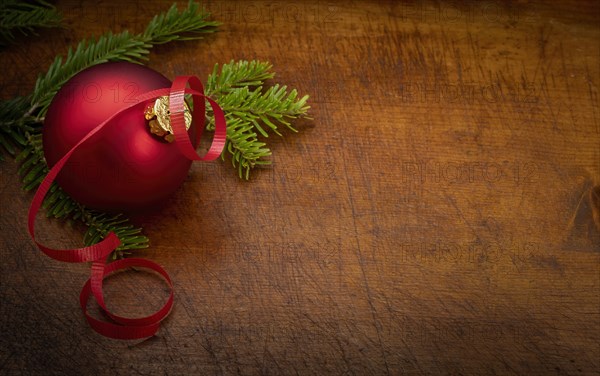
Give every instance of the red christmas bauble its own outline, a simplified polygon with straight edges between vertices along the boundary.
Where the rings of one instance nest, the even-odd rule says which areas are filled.
[[[153,100],[138,104],[115,117],[99,132],[85,142],[70,158],[56,179],[58,183],[72,198],[89,207],[109,211],[128,211],[148,208],[164,200],[182,184],[192,162],[180,153],[175,143],[168,143],[151,134],[144,113],[146,107],[152,104]],[[47,163],[51,167],[94,128],[131,103],[137,95],[153,90],[170,87],[171,82],[161,74],[145,66],[124,62],[113,62],[97,65],[82,71],[70,79],[55,96],[46,114],[43,130],[43,148]],[[193,123],[189,131],[193,141]]]

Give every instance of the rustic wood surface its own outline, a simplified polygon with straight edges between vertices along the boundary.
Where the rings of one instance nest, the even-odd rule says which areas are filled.
[[[32,195],[21,191],[13,160],[0,163],[0,374],[479,374],[600,374],[600,3],[572,1],[546,4],[494,0],[483,2],[351,2],[301,1],[207,2],[207,7],[223,25],[220,32],[203,40],[156,47],[148,64],[169,77],[191,73],[205,78],[214,64],[236,59],[259,59],[272,61],[278,80],[311,95],[312,119],[298,123],[301,132],[273,140],[273,164],[242,183],[228,163],[194,164],[186,182],[163,210],[135,218],[152,240],[152,248],[139,254],[161,263],[171,273],[176,289],[175,308],[157,336],[137,344],[104,339],[89,328],[79,310],[77,296],[90,267],[55,262],[38,251],[26,233],[26,214]],[[169,7],[170,1],[65,1],[56,2],[66,19],[67,28],[24,40],[0,54],[2,98],[29,93],[37,75],[78,40],[110,29],[140,31],[152,15]],[[117,275],[107,281],[107,298],[118,313],[139,315],[159,306],[168,293],[165,284],[148,274],[132,272]],[[39,218],[40,238],[50,245],[76,245],[81,239],[81,229]]]

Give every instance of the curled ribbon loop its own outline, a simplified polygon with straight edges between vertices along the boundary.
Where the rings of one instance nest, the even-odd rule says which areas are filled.
[[[194,76],[180,76],[175,79],[170,88],[159,89],[143,93],[89,132],[52,167],[36,191],[28,212],[28,231],[38,248],[48,256],[54,259],[65,262],[87,262],[92,261],[91,276],[85,284],[80,295],[80,304],[87,321],[94,330],[107,337],[119,339],[139,339],[154,335],[159,328],[161,322],[169,313],[173,304],[173,289],[171,280],[167,272],[158,264],[142,258],[129,258],[106,264],[107,256],[122,243],[112,231],[101,241],[93,245],[81,248],[61,250],[49,248],[39,243],[35,238],[35,218],[51,185],[72,154],[94,135],[99,132],[113,119],[121,113],[143,102],[163,96],[170,96],[171,122],[178,150],[190,160],[210,161],[216,159],[221,153],[225,144],[226,134],[226,124],[223,111],[216,102],[204,95],[204,89],[199,79]],[[162,308],[150,316],[135,319],[118,316],[110,312],[105,304],[102,288],[103,279],[115,271],[130,267],[141,267],[153,270],[162,276],[171,288],[170,296]],[[211,146],[205,156],[201,157],[196,153],[185,128],[184,117],[184,105],[185,93],[193,96],[193,118],[196,122],[196,145],[200,140],[205,122],[205,100],[209,102],[213,110],[215,118],[215,131]],[[115,323],[106,322],[93,318],[87,311],[87,301],[92,294],[100,307]],[[185,88],[189,82],[190,89]]]

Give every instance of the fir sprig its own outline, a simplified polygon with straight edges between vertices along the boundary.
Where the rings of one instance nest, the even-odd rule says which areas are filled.
[[[0,101],[0,144],[10,155],[14,156],[18,149],[27,146],[26,133],[34,131],[36,124],[35,120],[30,117],[24,115],[29,107],[29,101],[27,97],[17,97],[10,100]],[[0,160],[2,160],[2,156],[0,153]]]
[[[202,38],[202,34],[214,32],[220,24],[219,22],[207,20],[210,14],[202,9],[200,9],[198,4],[190,0],[186,9],[180,12],[177,8],[175,4],[165,13],[159,14],[153,18],[140,38],[147,43],[158,44],[162,44],[177,40],[190,40]]]
[[[283,125],[294,131],[290,121],[299,117],[305,117],[309,108],[307,104],[308,96],[299,97],[295,89],[288,92],[287,86],[281,86],[276,84],[265,91],[263,87],[265,80],[273,78],[275,74],[269,70],[273,67],[267,62],[253,61],[249,62],[243,61],[231,62],[221,67],[220,74],[217,64],[207,81],[206,93],[215,99],[225,112],[227,123],[227,139],[226,148],[231,157],[233,166],[237,168],[240,178],[249,179],[250,170],[258,165],[270,164],[270,160],[266,159],[272,154],[266,143],[260,140],[257,132],[263,137],[269,137],[269,130],[280,136],[282,136],[277,127]],[[214,120],[209,112],[208,129],[214,128]]]
[[[14,0],[3,0],[0,3],[0,45],[14,42],[15,38],[15,33],[20,33],[24,35],[36,34],[36,28],[45,28],[58,27],[61,25],[62,17],[55,7],[43,1],[39,0],[30,3]]]
[[[190,1],[187,8],[181,11],[178,10],[175,4],[165,13],[157,15],[152,19],[143,33],[133,35],[127,31],[117,34],[109,32],[94,40],[80,42],[75,50],[69,49],[65,61],[59,55],[51,65],[47,73],[39,77],[36,83],[31,101],[30,113],[36,112],[39,119],[43,118],[53,97],[69,78],[86,68],[109,61],[126,61],[139,63],[146,60],[152,46],[178,40],[201,39],[203,34],[215,32],[218,22],[208,20],[211,14],[200,8],[198,4]]]
[[[70,48],[65,59],[61,56],[57,56],[45,75],[40,75],[37,79],[31,99],[29,113],[36,114],[40,122],[44,117],[52,99],[59,89],[73,76],[84,69],[105,62],[119,60],[123,61],[138,62],[148,55],[151,44],[142,42],[138,35],[132,35],[127,31],[117,34],[107,33],[95,40],[82,40],[74,50]]]
[[[219,98],[219,103],[223,110],[231,115],[251,124],[265,137],[269,136],[264,127],[266,125],[276,134],[281,136],[276,123],[283,124],[293,131],[298,132],[291,125],[288,119],[294,119],[306,113],[309,107],[305,105],[309,97],[298,98],[298,92],[294,89],[288,93],[287,86],[281,86],[277,84],[263,92],[261,86],[252,90],[247,87],[234,90]]]
[[[272,67],[270,63],[253,60],[249,62],[247,61],[241,61],[235,62],[232,60],[227,64],[223,64],[219,72],[219,64],[215,64],[212,71],[207,80],[205,90],[206,94],[217,99],[235,89],[252,86],[259,86],[263,85],[265,80],[271,79],[276,75],[271,71]]]

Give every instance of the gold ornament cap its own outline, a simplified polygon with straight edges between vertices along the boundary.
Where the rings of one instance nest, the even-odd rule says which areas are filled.
[[[174,136],[170,121],[169,98],[168,96],[161,96],[155,100],[154,104],[148,105],[145,110],[144,115],[146,120],[148,120],[148,124],[151,133],[156,135],[169,142],[174,142]],[[184,117],[186,130],[190,129],[192,121],[192,117],[190,109],[187,103],[184,101]]]

